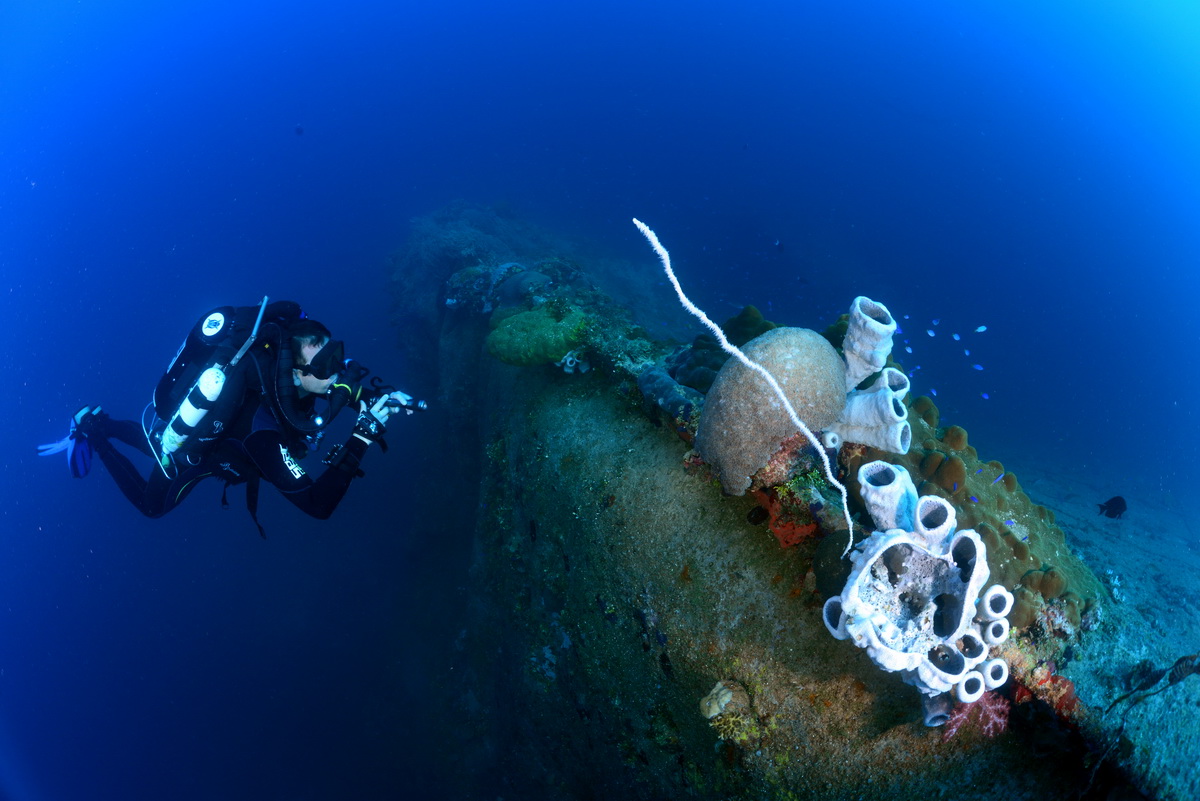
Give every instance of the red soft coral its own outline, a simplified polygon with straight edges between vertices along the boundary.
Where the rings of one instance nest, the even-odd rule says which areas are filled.
[[[1070,718],[1076,713],[1079,703],[1073,682],[1065,677],[1053,673],[1049,673],[1039,679],[1036,694],[1050,704],[1059,715],[1065,718]]]
[[[769,528],[780,544],[784,548],[796,545],[804,539],[816,533],[818,526],[810,517],[806,507],[790,495],[787,503],[779,495],[777,490],[751,490],[754,496],[767,511]]]
[[[978,701],[968,704],[958,704],[943,727],[942,740],[944,742],[950,739],[966,724],[969,728],[979,728],[985,737],[992,738],[1006,730],[1008,722],[1010,703],[1005,697],[994,691],[987,691]]]

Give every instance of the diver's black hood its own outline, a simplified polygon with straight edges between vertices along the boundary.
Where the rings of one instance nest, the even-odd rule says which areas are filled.
[[[295,361],[289,333],[280,322],[263,323],[258,342],[252,351],[261,381],[261,388],[264,401],[280,423],[291,433],[307,436],[324,430],[342,409],[361,395],[361,389],[356,382],[339,378],[325,397],[329,407],[320,415],[315,414],[316,396],[300,397],[293,375]]]

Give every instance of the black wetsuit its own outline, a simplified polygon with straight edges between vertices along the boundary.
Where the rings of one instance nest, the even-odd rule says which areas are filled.
[[[156,519],[175,509],[200,481],[212,477],[221,478],[227,485],[247,483],[248,505],[257,526],[256,503],[259,480],[265,479],[301,510],[317,519],[328,519],[346,492],[369,445],[353,435],[343,448],[345,459],[327,468],[315,479],[304,471],[289,451],[282,429],[269,409],[261,403],[256,393],[248,393],[247,400],[226,436],[211,445],[193,464],[184,457],[175,458],[180,470],[170,479],[156,465],[147,480],[126,456],[118,451],[112,441],[120,441],[155,459],[139,422],[113,420],[104,415],[93,419],[87,430],[88,440],[126,497],[146,516]]]

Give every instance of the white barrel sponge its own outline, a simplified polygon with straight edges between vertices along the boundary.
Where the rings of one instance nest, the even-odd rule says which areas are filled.
[[[848,638],[864,650],[881,669],[901,672],[904,680],[929,696],[955,689],[982,692],[984,675],[975,669],[987,659],[988,646],[996,642],[1006,620],[988,620],[982,632],[975,621],[983,588],[989,577],[985,546],[974,530],[955,530],[953,508],[933,502],[933,495],[917,499],[910,478],[901,468],[878,461],[860,467],[859,478],[871,516],[881,528],[861,543],[851,557],[852,571],[841,594],[827,601],[822,618],[833,636]],[[1002,609],[1005,603],[993,591],[985,608]]]
[[[848,329],[842,346],[846,364],[846,392],[852,391],[864,380],[871,375],[882,370],[892,349],[892,337],[896,330],[896,322],[886,307],[882,304],[861,296],[853,301],[850,311]]]

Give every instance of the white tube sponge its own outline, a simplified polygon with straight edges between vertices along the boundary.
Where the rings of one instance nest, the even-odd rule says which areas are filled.
[[[846,620],[842,608],[841,596],[831,596],[825,603],[823,607],[823,620],[830,634],[839,640],[845,640],[850,636],[846,628]]]
[[[895,529],[912,530],[915,523],[915,514],[918,498],[916,489],[908,472],[904,467],[880,461],[874,461],[863,465],[858,472],[858,479],[864,501],[877,529],[884,531]]]
[[[936,667],[927,660],[920,662],[917,668],[904,676],[903,680],[907,683],[918,688],[924,694],[935,694],[947,692],[953,689],[957,682],[961,680],[961,675],[953,675],[945,672]]]
[[[946,693],[941,693],[934,695],[922,695],[923,724],[928,727],[938,727],[944,725],[949,719],[954,707],[953,701],[950,695]]]
[[[988,655],[988,648],[984,642],[977,628],[972,627],[963,633],[957,644],[959,650],[963,655],[965,662],[965,666],[967,670],[973,669],[985,661]]]
[[[903,454],[907,453],[911,444],[911,427],[907,420],[907,408],[893,393],[886,391],[852,392],[848,397],[846,406],[838,420],[825,429],[839,436],[841,440],[865,445],[889,452]]]
[[[894,368],[886,368],[875,383],[867,390],[850,392],[845,407],[839,419],[826,428],[826,444],[829,448],[829,434],[835,435],[839,440],[861,444],[890,452],[903,454],[907,453],[911,444],[911,427],[907,421],[908,410],[902,401],[911,386],[907,376]]]
[[[996,646],[1001,644],[1007,639],[1010,629],[1010,625],[1007,619],[1000,618],[989,622],[982,628],[982,635],[986,643],[990,646]]]
[[[855,391],[848,395],[845,409],[835,424],[831,428],[841,425],[871,427],[887,426],[907,420],[907,409],[899,397],[889,391],[873,391],[859,392]]]
[[[986,559],[986,548],[978,534],[974,530],[964,529],[956,532],[951,538],[948,550],[962,583],[966,585],[963,591],[963,606],[959,625],[952,634],[947,636],[953,640],[958,640],[964,633],[972,628],[975,606],[972,600],[978,598],[990,576],[990,571]],[[986,643],[987,641],[986,631],[980,631]],[[1002,619],[1005,625],[1007,637],[1007,621]],[[987,624],[984,628],[990,628],[991,624]]]
[[[1012,594],[1002,585],[997,584],[991,586],[982,594],[978,603],[978,616],[984,620],[993,620],[1006,617],[1011,610],[1014,602]]]
[[[852,391],[865,379],[883,368],[892,349],[892,337],[897,327],[893,317],[884,305],[861,296],[854,300],[850,309],[848,330],[843,343],[843,352],[847,365],[847,392]]]
[[[977,671],[969,671],[955,687],[957,697],[960,702],[966,704],[973,703],[981,698],[986,688],[985,682],[983,676]]]
[[[887,367],[882,372],[880,376],[866,392],[888,391],[901,400],[906,396],[910,389],[911,383],[908,377],[901,371],[893,367]]]
[[[930,547],[939,546],[956,528],[956,512],[949,502],[937,496],[928,495],[920,498],[916,507],[914,535],[925,542]]]
[[[974,619],[978,598],[989,577],[985,546],[974,530],[965,529],[927,541],[925,536],[899,527],[876,532],[861,543],[851,557],[851,572],[840,595],[830,599],[823,610],[824,623],[833,636],[842,638],[843,632],[883,670],[900,672],[904,681],[928,695],[950,691],[988,658],[987,640]],[[899,473],[889,474],[884,467],[877,467],[883,486],[900,483]],[[942,514],[941,523],[953,526],[953,517]],[[987,628],[1006,621],[987,622]],[[882,519],[888,513],[876,510]],[[982,673],[974,674],[982,683]],[[938,505],[934,511],[946,511]]]
[[[1007,681],[1009,677],[1009,669],[1007,663],[1001,658],[993,658],[984,663],[982,670],[983,679],[988,688],[993,690],[1003,686]]]

